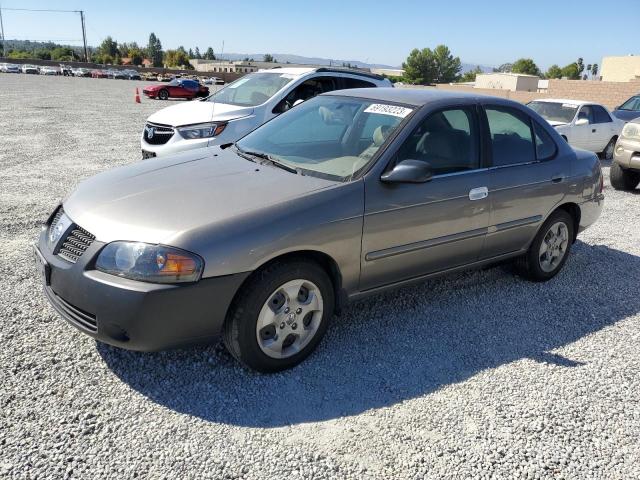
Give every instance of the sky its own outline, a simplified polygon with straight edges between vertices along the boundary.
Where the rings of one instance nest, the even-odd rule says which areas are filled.
[[[391,2],[350,0],[325,0],[318,2],[283,0],[180,1],[162,0],[133,1],[129,0],[90,1],[84,0],[0,0],[6,39],[50,40],[65,44],[82,45],[79,14],[68,13],[25,12],[5,10],[11,8],[85,10],[88,45],[97,46],[108,34],[119,42],[135,41],[145,46],[152,31],[160,38],[164,50],[182,45],[187,49],[199,46],[202,53],[209,45],[219,54],[224,40],[224,51],[232,53],[282,53],[399,66],[413,48],[433,47],[443,43],[465,63],[495,66],[529,56],[544,70],[554,63],[563,66],[583,56],[585,63],[601,63],[602,56],[635,54],[636,34],[634,28],[618,28],[622,11],[631,14],[633,2],[617,0],[539,0],[532,2],[493,0],[485,2],[464,0],[436,1],[395,0]]]

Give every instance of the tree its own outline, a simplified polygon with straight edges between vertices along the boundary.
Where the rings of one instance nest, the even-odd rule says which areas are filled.
[[[562,78],[563,74],[562,75],[562,70],[558,65],[554,64],[555,65],[551,65],[545,74],[545,77],[549,79],[558,79]]]
[[[99,46],[97,49],[97,54],[96,56],[99,62],[104,63],[113,63],[113,59],[118,55],[118,46],[117,41],[113,40],[111,36],[107,36]]]
[[[436,76],[436,68],[433,53],[430,48],[424,48],[421,50],[414,48],[410,53],[405,62],[403,62],[402,67],[404,69],[405,73],[404,77],[411,83],[416,84],[428,84],[433,83]]]
[[[581,78],[581,77],[578,64],[574,62],[562,68],[562,76],[572,80],[577,80]]]
[[[583,58],[580,57],[576,62],[576,64],[578,68],[578,73],[581,74],[584,70]]]
[[[270,54],[265,54],[263,57],[263,62],[276,63],[277,63],[277,60]]]
[[[73,61],[76,56],[74,51],[68,47],[57,47],[50,51],[50,56],[51,60],[60,61]]]
[[[191,58],[195,58],[195,56],[193,50],[190,48],[188,51],[188,57]]]
[[[505,63],[496,68],[494,68],[493,71],[495,72],[504,73],[511,72],[513,67],[513,64],[511,63]]]
[[[196,59],[202,59],[202,57],[200,53],[199,49],[196,45],[194,55]]]
[[[209,60],[215,60],[216,58],[216,57],[212,48],[213,47],[208,47],[204,55],[204,59]]]
[[[433,52],[435,65],[436,69],[436,74],[435,83],[449,83],[454,81],[458,78],[461,68],[461,62],[459,57],[453,57],[448,47],[444,45],[437,45]]]
[[[188,69],[193,69],[193,66],[189,63],[189,59],[188,55],[184,50],[179,48],[175,50],[166,50],[164,57],[164,62],[166,66],[171,67],[178,67]]]
[[[511,71],[514,73],[533,75],[540,76],[540,71],[538,67],[532,59],[528,58],[521,58],[513,63]]]
[[[598,70],[598,64],[593,64],[591,69],[591,73],[593,78],[597,78]]]
[[[417,49],[412,50],[403,65],[405,72],[405,78],[411,83],[417,84],[448,83],[457,79],[461,68],[461,63],[459,58],[452,55],[448,47],[444,45],[438,45],[433,51],[429,48]]]
[[[478,66],[474,69],[466,72],[457,80],[460,82],[474,82],[476,79],[477,74],[479,74],[483,73],[483,70],[479,67],[481,66]]]
[[[160,40],[156,37],[154,33],[152,32],[149,37],[147,48],[147,57],[151,60],[154,67],[162,67],[163,63],[163,55],[162,46]]]

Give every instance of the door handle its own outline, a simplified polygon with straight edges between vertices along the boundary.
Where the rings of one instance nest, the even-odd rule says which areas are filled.
[[[561,183],[564,179],[564,177],[560,176],[556,176],[558,177],[553,177],[551,181],[553,182],[551,183]]]
[[[478,200],[485,199],[488,195],[488,188],[486,187],[478,187],[469,191],[469,199],[473,201]]]
[[[596,128],[592,129],[592,133],[596,133],[596,129],[594,129]]]

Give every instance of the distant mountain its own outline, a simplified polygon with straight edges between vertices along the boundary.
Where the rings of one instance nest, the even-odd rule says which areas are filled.
[[[341,66],[344,64],[365,68],[401,69],[401,65],[393,66],[385,64],[368,63],[358,60],[331,59],[319,57],[310,57],[292,54],[274,53],[273,56],[279,63],[286,63],[320,65],[326,65]],[[230,60],[242,60],[246,58],[252,59],[255,61],[262,61],[265,53],[254,53],[250,54],[242,53],[224,53],[218,57]],[[478,65],[474,64],[462,63],[462,73],[475,69]],[[494,67],[479,65],[484,72],[491,72]]]

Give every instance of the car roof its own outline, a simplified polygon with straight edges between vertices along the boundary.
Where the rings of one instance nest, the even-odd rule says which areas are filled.
[[[596,105],[603,106],[596,102],[586,101],[582,100],[566,99],[559,99],[541,98],[533,100],[534,101],[542,102],[555,103],[570,104],[579,106],[586,105]]]
[[[321,95],[334,95],[358,97],[367,99],[400,103],[418,107],[433,102],[441,100],[468,99],[475,99],[488,98],[498,100],[509,103],[516,103],[502,98],[463,92],[449,91],[432,88],[403,88],[380,87],[376,88],[361,88],[328,92]]]
[[[279,73],[300,76],[312,73],[326,73],[351,75],[358,76],[380,80],[384,80],[383,76],[372,73],[368,71],[361,70],[345,67],[284,67],[277,66],[269,69],[260,69],[259,72],[264,73]]]
[[[313,72],[317,69],[313,68],[291,67],[277,67],[269,69],[261,69],[257,72],[264,73],[284,74],[300,76],[309,73]]]

